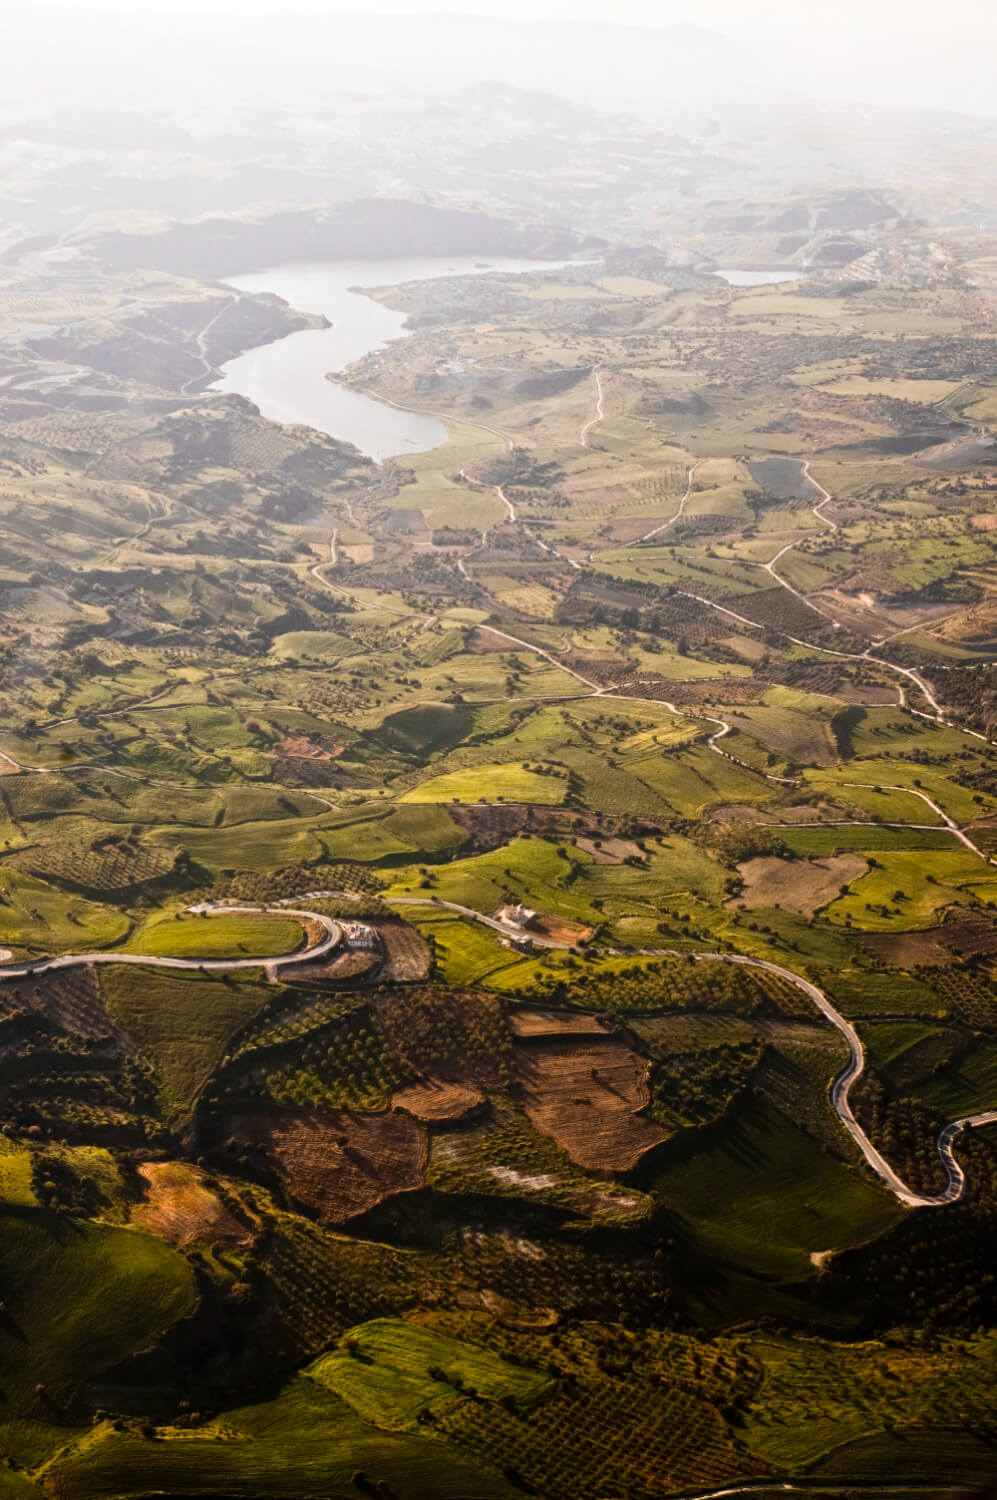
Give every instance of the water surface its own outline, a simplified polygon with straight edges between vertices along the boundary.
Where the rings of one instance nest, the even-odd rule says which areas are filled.
[[[294,262],[261,271],[224,278],[227,285],[242,291],[275,293],[299,311],[324,314],[334,326],[327,329],[303,330],[247,351],[225,364],[213,389],[242,395],[252,401],[266,418],[289,424],[304,424],[351,443],[376,460],[430,450],[445,441],[446,427],[434,418],[398,409],[326,378],[404,334],[405,313],[384,306],[357,289],[458,276],[555,270],[568,263],[480,257]]]

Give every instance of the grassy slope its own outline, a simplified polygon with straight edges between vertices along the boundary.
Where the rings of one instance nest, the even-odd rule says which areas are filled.
[[[137,1230],[67,1221],[45,1214],[18,1215],[4,1213],[0,1243],[0,1271],[7,1311],[2,1331],[4,1406],[0,1410],[45,1419],[58,1418],[61,1399],[68,1391],[131,1352],[142,1348],[194,1306],[195,1292],[192,1272],[183,1257],[153,1236]],[[39,1382],[51,1391],[51,1403],[34,1392]]]
[[[898,1206],[862,1169],[848,1166],[766,1101],[752,1100],[709,1146],[663,1168],[654,1181],[654,1194],[677,1215],[692,1243],[721,1261],[767,1278],[794,1279],[812,1274],[811,1254],[863,1242],[885,1231],[902,1213]]]
[[[211,917],[186,916],[172,919],[157,919],[135,932],[124,950],[142,955],[202,959],[241,959],[249,957],[267,958],[292,953],[301,946],[304,940],[301,925],[292,918],[225,914]]]
[[[271,987],[245,979],[225,981],[192,974],[178,974],[128,965],[103,969],[100,979],[110,1013],[153,1064],[160,1081],[160,1100],[169,1119],[182,1115],[218,1061],[227,1037],[274,993]]]
[[[313,1380],[297,1376],[273,1399],[225,1413],[223,1422],[196,1433],[164,1431],[156,1442],[132,1432],[119,1434],[107,1424],[53,1462],[51,1474],[76,1500],[104,1500],[109,1494],[127,1500],[155,1493],[195,1497],[269,1496],[297,1500],[304,1494],[320,1494],[334,1500],[351,1500],[359,1493],[351,1477],[361,1471],[373,1482],[385,1481],[399,1500],[423,1500],[429,1493],[441,1500],[510,1500],[517,1492],[497,1475],[455,1450],[419,1436],[383,1432],[361,1421],[345,1403]]]

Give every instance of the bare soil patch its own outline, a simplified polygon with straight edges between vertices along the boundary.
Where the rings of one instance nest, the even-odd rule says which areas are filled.
[[[575,842],[578,848],[590,854],[597,863],[615,865],[623,864],[628,858],[645,862],[647,855],[634,841],[614,838],[594,839],[580,836]]]
[[[906,970],[918,967],[939,967],[951,964],[952,958],[951,953],[941,946],[935,935],[929,932],[911,932],[895,934],[884,933],[863,935],[858,941],[863,949],[895,967]]]
[[[332,760],[343,753],[344,744],[314,740],[302,734],[288,734],[275,748],[279,755],[294,759]]]
[[[553,914],[539,914],[529,931],[560,944],[575,945],[584,944],[590,940],[594,932],[593,928]]]
[[[401,982],[420,982],[428,978],[431,967],[431,958],[427,944],[419,932],[408,924],[401,921],[378,921],[377,928],[385,950],[385,977]]]
[[[460,1120],[466,1117],[482,1103],[483,1095],[475,1088],[434,1078],[398,1091],[392,1097],[393,1108],[407,1112],[418,1120],[427,1122]]]
[[[949,948],[968,955],[992,956],[997,954],[997,923],[991,914],[980,910],[952,908],[947,915],[939,935],[940,940]]]
[[[205,1186],[200,1173],[194,1168],[179,1162],[148,1162],[139,1166],[138,1171],[147,1183],[145,1200],[132,1211],[132,1221],[140,1227],[180,1247],[188,1246],[200,1240],[209,1240],[217,1244],[238,1245],[247,1243],[251,1232],[233,1216],[215,1193]]]
[[[971,525],[976,529],[982,531],[989,531],[997,529],[997,514],[991,513],[986,514],[981,514],[971,517]],[[3,768],[0,764],[0,773]]]
[[[849,885],[869,869],[868,861],[857,853],[819,858],[789,860],[767,856],[750,859],[737,866],[745,884],[742,893],[725,903],[729,907],[779,907],[808,917],[839,895],[840,887]]]
[[[378,952],[358,951],[347,951],[335,957],[328,964],[306,965],[295,967],[292,978],[297,982],[324,983],[355,983],[371,976],[381,965],[381,956]]]
[[[473,654],[482,654],[490,652],[513,652],[519,649],[512,641],[487,627],[475,627],[468,638],[466,649]]]
[[[343,1111],[288,1112],[264,1116],[240,1116],[232,1120],[227,1150],[251,1155],[281,1176],[293,1198],[332,1223],[342,1223],[394,1195],[417,1188],[423,1184],[427,1154],[426,1132],[409,1114],[391,1112],[374,1115],[361,1115]]]
[[[514,1035],[520,1038],[542,1037],[561,1035],[606,1035],[605,1029],[595,1016],[559,1010],[521,1010],[510,1015],[510,1026]]]
[[[517,1064],[525,1111],[536,1128],[554,1139],[580,1167],[601,1171],[626,1171],[633,1167],[647,1150],[667,1138],[665,1130],[640,1115],[650,1100],[644,1068],[637,1056],[618,1039],[608,1038],[596,1041],[555,1040],[518,1051]]]

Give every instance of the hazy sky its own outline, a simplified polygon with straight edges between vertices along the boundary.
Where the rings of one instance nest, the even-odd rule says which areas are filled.
[[[468,15],[504,16],[532,20],[549,16],[582,21],[611,21],[650,26],[666,26],[681,20],[716,27],[746,37],[758,32],[829,30],[885,35],[915,26],[921,32],[936,30],[939,39],[957,34],[976,51],[985,40],[997,40],[997,9],[991,0],[843,0],[816,6],[804,0],[614,0],[611,8],[602,0],[470,0],[374,0],[370,4],[314,0],[196,0],[103,0],[103,7],[131,12],[148,11],[216,12],[229,14],[270,13],[292,10],[329,14],[336,11],[383,12],[411,14],[450,12]],[[58,0],[74,8],[95,8],[92,0]]]
[[[73,10],[114,9],[137,17],[149,13],[239,16],[313,13],[329,17],[351,11],[369,16],[386,13],[485,16],[534,21],[548,17],[581,22],[611,22],[656,27],[685,22],[711,28],[741,42],[757,43],[777,69],[776,76],[801,93],[934,109],[963,110],[997,117],[994,59],[997,55],[997,0],[823,0],[677,0],[599,0],[366,0],[228,0],[89,0],[5,0],[13,16],[42,12],[55,2]]]

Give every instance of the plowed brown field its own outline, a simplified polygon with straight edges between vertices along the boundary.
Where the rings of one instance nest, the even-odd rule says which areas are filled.
[[[620,1041],[609,1037],[598,1041],[555,1041],[518,1049],[517,1066],[526,1112],[536,1128],[553,1138],[580,1167],[604,1171],[624,1171],[632,1168],[646,1151],[666,1138],[666,1131],[640,1115],[650,1100],[643,1066],[635,1054]]]
[[[231,1122],[233,1148],[264,1160],[284,1180],[291,1194],[300,1202],[332,1223],[344,1222],[396,1194],[419,1187],[423,1183],[427,1152],[426,1132],[410,1115],[390,1112],[367,1116],[343,1111],[287,1112],[264,1116],[240,1116]]]

